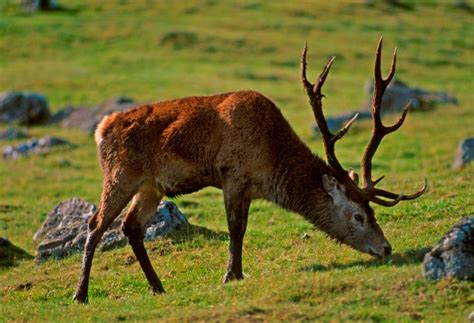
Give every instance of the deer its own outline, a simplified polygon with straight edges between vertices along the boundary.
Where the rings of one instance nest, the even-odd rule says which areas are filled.
[[[117,112],[103,118],[94,134],[99,159],[103,172],[103,188],[98,209],[88,222],[88,230],[79,282],[74,297],[78,303],[88,302],[88,286],[94,252],[104,232],[125,207],[132,201],[122,223],[122,228],[154,294],[166,292],[151,263],[144,246],[144,228],[156,209],[162,198],[191,193],[209,186],[222,189],[230,240],[227,267],[223,283],[244,279],[242,267],[242,249],[251,201],[257,199],[268,200],[285,209],[299,214],[332,239],[376,258],[388,257],[392,252],[392,248],[377,222],[370,202],[390,208],[402,201],[416,199],[427,191],[427,179],[420,190],[410,195],[398,194],[376,187],[383,177],[372,180],[372,159],[382,139],[402,126],[408,111],[408,103],[397,122],[391,126],[384,126],[381,120],[381,101],[385,90],[394,75],[396,63],[396,49],[393,55],[391,68],[387,79],[381,76],[382,37],[377,46],[374,71],[374,90],[372,104],[372,134],[361,160],[362,187],[358,187],[358,175],[352,170],[345,170],[335,155],[335,143],[345,135],[356,119],[356,115],[334,135],[328,128],[322,108],[322,88],[334,60],[330,59],[314,84],[308,81],[306,75],[306,42],[301,57],[301,79],[316,121],[322,136],[327,162],[311,152],[296,134],[275,104],[265,96],[255,91],[240,91],[208,96],[195,96],[143,105],[124,112]]]

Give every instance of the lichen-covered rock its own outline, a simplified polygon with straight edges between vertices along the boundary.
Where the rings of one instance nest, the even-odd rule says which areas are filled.
[[[22,92],[4,92],[0,94],[0,122],[14,123],[13,122],[25,125],[45,124],[49,121],[50,113],[46,97],[38,93]]]
[[[71,128],[69,127],[79,128],[85,132],[92,134],[96,127],[103,117],[114,112],[127,110],[136,105],[135,101],[133,99],[126,97],[118,97],[106,101],[94,107],[81,107],[77,108],[71,107],[67,107],[62,111],[59,112],[63,114],[63,118],[61,122],[61,127]],[[61,119],[57,115],[52,118],[55,120]]]
[[[66,257],[66,256],[83,250],[87,236],[87,222],[90,216],[97,210],[95,205],[77,198],[73,198],[60,203],[49,213],[42,226],[35,234],[33,240],[42,240],[39,244],[36,258],[36,262],[39,263],[51,257],[58,259]],[[188,224],[186,217],[181,213],[175,204],[169,201],[162,201],[158,207],[156,212],[146,227],[145,240],[152,240],[159,236],[163,236],[180,229]],[[102,238],[98,246],[102,250],[107,250],[126,244],[127,239],[122,232],[120,226],[124,215],[120,215],[111,225]]]
[[[453,169],[460,169],[462,168],[471,162],[474,158],[474,137],[470,137],[463,140],[459,143],[455,159],[452,165]]]
[[[423,263],[423,272],[425,277],[429,279],[439,279],[443,277],[448,277],[462,279],[474,280],[474,216],[463,217],[450,231],[449,230],[439,242],[430,252],[426,254]]]
[[[8,146],[4,148],[2,156],[6,160],[15,160],[21,157],[27,156],[31,154],[44,154],[49,152],[52,148],[60,146],[65,147],[67,146],[72,147],[73,145],[68,141],[64,139],[57,137],[47,136],[42,138],[29,140],[21,144],[14,146]]]

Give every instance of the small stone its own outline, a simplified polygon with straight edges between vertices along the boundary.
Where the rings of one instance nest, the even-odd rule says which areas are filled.
[[[6,160],[15,160],[20,157],[24,157],[33,154],[43,154],[48,152],[54,147],[61,146],[65,146],[74,147],[69,141],[58,137],[47,136],[42,138],[30,140],[15,146],[8,146],[4,148],[3,153],[3,158]]]
[[[461,169],[471,162],[474,158],[474,137],[470,137],[464,139],[459,143],[455,159],[452,165],[453,170],[454,169]]]
[[[27,138],[28,136],[25,132],[20,129],[14,128],[9,128],[2,132],[0,132],[0,140],[10,140]]]

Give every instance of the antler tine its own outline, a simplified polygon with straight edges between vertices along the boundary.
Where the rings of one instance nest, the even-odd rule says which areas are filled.
[[[381,199],[373,195],[369,197],[369,199],[370,201],[375,203],[386,207],[390,207],[394,206],[400,202],[402,199],[403,201],[403,196],[401,193],[397,198],[391,201],[386,201],[388,200]]]
[[[387,134],[395,131],[399,129],[403,124],[405,120],[407,114],[411,105],[412,100],[410,99],[405,106],[401,115],[398,121],[393,125],[388,127],[384,127],[386,130]]]
[[[305,42],[301,57],[301,79],[305,90],[308,95],[311,95],[312,90],[313,86],[307,79],[306,72],[306,67],[307,65],[306,60],[306,56],[308,47],[307,46],[307,42]]]
[[[400,194],[400,195],[381,189],[373,188],[370,191],[373,195],[380,196],[388,198],[396,199],[400,196],[402,197],[401,200],[412,200],[417,198],[424,194],[427,191],[428,187],[428,181],[426,177],[425,176],[424,183],[422,189],[413,194],[407,195]]]
[[[313,88],[313,92],[315,92],[319,91],[319,93],[326,79],[334,60],[337,57],[333,56],[331,58],[325,66],[323,70],[319,76],[317,81]]]
[[[321,89],[326,79],[335,58],[334,56],[330,59],[319,76],[315,84],[313,85],[307,80],[306,71],[307,61],[306,63],[307,47],[307,43],[305,43],[301,57],[301,79],[305,90],[307,94],[319,129],[322,136],[328,163],[337,173],[345,173],[345,171],[337,159],[334,149],[335,142],[345,135],[355,120],[358,114],[355,116],[335,135],[330,131],[327,125],[322,108],[322,100],[323,94],[321,94]]]
[[[342,128],[333,136],[332,141],[336,142],[338,140],[342,138],[348,131],[359,115],[359,113],[357,113],[345,124],[346,125]]]

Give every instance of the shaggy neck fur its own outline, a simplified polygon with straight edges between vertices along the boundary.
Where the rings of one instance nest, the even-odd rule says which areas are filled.
[[[281,150],[279,161],[275,168],[275,175],[272,182],[272,186],[270,194],[270,199],[275,203],[284,208],[297,213],[301,215],[318,228],[334,238],[338,239],[337,234],[334,230],[332,214],[333,203],[331,198],[324,190],[322,184],[322,174],[332,175],[333,172],[329,166],[317,156],[313,155],[309,149],[301,143],[301,146],[291,150],[285,149]]]

